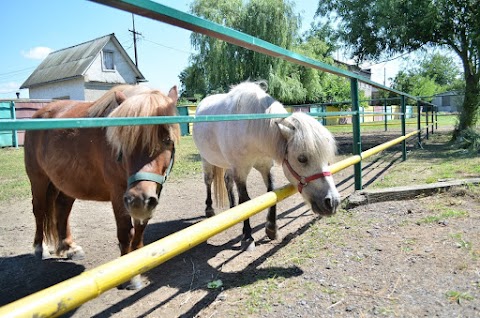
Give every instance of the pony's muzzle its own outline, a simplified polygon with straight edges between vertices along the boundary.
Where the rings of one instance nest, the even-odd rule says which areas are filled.
[[[324,216],[327,216],[335,214],[341,202],[339,197],[329,194],[322,200],[316,201],[312,201],[311,204],[312,211],[317,214]]]
[[[123,198],[125,206],[132,218],[139,220],[146,220],[150,219],[152,215],[152,211],[155,209],[159,202],[159,197],[155,192],[155,196],[144,192],[137,194],[130,192],[126,192]]]
[[[153,196],[143,196],[143,194],[140,198],[139,196],[125,195],[124,198],[124,202],[126,207],[130,209],[141,209],[152,210],[158,205],[158,201],[157,197]]]

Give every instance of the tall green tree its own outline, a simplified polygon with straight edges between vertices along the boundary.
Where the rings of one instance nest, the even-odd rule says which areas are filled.
[[[191,5],[191,12],[196,15],[220,24],[249,34],[282,47],[289,49],[296,40],[300,23],[300,17],[294,13],[292,3],[287,0],[251,0],[247,2],[240,0],[195,0]],[[206,86],[208,92],[226,90],[231,85],[248,79],[253,80],[268,79],[271,72],[277,70],[280,63],[279,59],[245,49],[208,36],[194,33],[191,38],[192,45],[198,52],[194,60],[201,64],[204,72]]]
[[[376,0],[372,1],[362,0],[353,1],[349,0],[320,0],[318,6],[317,14],[338,22],[338,30],[344,42],[352,48],[357,59],[377,59],[384,54],[391,55],[401,52],[413,51],[422,47],[435,46],[447,47],[457,54],[462,63],[465,86],[465,97],[463,107],[456,130],[456,134],[470,127],[474,127],[478,121],[480,102],[480,0],[411,0],[407,1],[399,0]]]

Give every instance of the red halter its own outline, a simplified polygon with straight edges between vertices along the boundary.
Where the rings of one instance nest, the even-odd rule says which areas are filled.
[[[298,186],[298,192],[301,193],[303,189],[307,184],[308,186],[308,182],[321,178],[327,177],[332,175],[330,171],[326,171],[312,175],[308,177],[303,177],[296,173],[291,166],[286,157],[285,156],[284,163],[287,167],[292,175],[294,176],[297,181],[299,181]]]

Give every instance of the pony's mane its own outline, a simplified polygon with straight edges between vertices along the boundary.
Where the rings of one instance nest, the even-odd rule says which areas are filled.
[[[108,127],[106,133],[107,139],[112,146],[117,155],[121,153],[127,155],[131,155],[137,146],[138,146],[152,154],[161,146],[163,141],[169,138],[175,142],[178,142],[180,134],[180,128],[178,124],[163,124],[159,125],[140,125],[116,126]],[[162,116],[174,116],[178,113],[176,107],[172,100],[157,90],[153,90],[129,97],[119,106],[112,111],[108,117],[139,117]]]
[[[126,84],[120,85],[114,87],[108,91],[101,97],[92,104],[89,108],[87,113],[88,117],[107,117],[113,110],[119,106],[116,100],[115,92],[123,92],[127,98],[134,95],[147,92],[150,90],[148,87],[139,85],[131,85]]]
[[[318,158],[320,161],[332,163],[335,157],[337,149],[335,140],[329,130],[327,129],[315,119],[309,115],[300,112],[296,112],[286,119],[286,120],[292,124],[295,129],[294,139],[289,142],[288,147],[290,149],[294,152],[301,152],[306,148],[308,152],[318,154]]]

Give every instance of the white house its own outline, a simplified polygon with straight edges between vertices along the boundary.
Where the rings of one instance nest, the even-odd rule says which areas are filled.
[[[92,101],[97,99],[114,86],[120,84],[134,84],[147,81],[128,55],[113,33],[105,36],[67,48],[52,52],[48,55],[22,85],[20,89],[29,88],[29,99],[67,99]]]

